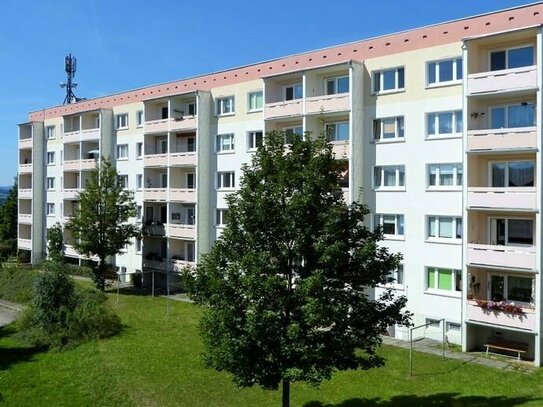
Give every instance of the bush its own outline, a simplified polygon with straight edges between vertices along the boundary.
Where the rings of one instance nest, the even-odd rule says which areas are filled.
[[[39,274],[35,271],[27,268],[11,267],[0,268],[0,299],[20,303],[27,303],[31,301],[33,296],[33,284]]]
[[[138,272],[130,274],[131,283],[134,287],[141,288],[142,286],[142,274],[141,272]]]

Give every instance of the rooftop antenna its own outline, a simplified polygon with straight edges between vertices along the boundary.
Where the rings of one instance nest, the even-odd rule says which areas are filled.
[[[77,83],[73,81],[75,75],[77,62],[76,58],[71,56],[71,52],[69,55],[65,57],[65,70],[67,74],[67,82],[61,82],[60,85],[61,88],[66,88],[66,96],[64,100],[63,104],[77,103],[80,99],[76,97],[73,91],[77,86]]]

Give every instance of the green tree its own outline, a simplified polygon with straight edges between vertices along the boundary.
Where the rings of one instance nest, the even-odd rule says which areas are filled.
[[[93,269],[96,287],[104,291],[105,285],[105,276],[108,266],[106,262],[107,257],[117,255],[123,247],[131,243],[131,239],[140,235],[140,229],[135,223],[131,223],[130,218],[136,217],[137,209],[133,191],[123,188],[118,181],[118,173],[108,159],[102,159],[91,173],[88,181],[84,189],[79,195],[80,204],[79,209],[69,221],[66,227],[72,234],[75,240],[74,247],[80,254],[99,257],[98,266]]]
[[[368,294],[368,289],[391,282],[391,271],[397,268],[401,257],[380,246],[383,232],[369,230],[363,223],[369,209],[361,204],[346,205],[338,182],[343,166],[333,155],[330,144],[321,137],[315,140],[303,140],[296,136],[288,148],[284,146],[285,134],[274,132],[267,135],[263,146],[256,152],[251,166],[244,166],[240,190],[228,197],[227,226],[211,251],[198,266],[191,282],[192,297],[198,302],[207,306],[201,322],[201,333],[205,347],[204,362],[210,367],[231,373],[238,386],[250,386],[257,384],[266,389],[276,389],[283,383],[283,406],[289,406],[290,382],[305,381],[315,386],[330,378],[335,370],[366,369],[382,365],[385,361],[375,352],[381,341],[380,337],[391,324],[409,325],[410,315],[404,309],[406,297],[395,298],[389,289],[376,300]]]
[[[64,253],[63,234],[62,225],[58,222],[48,229],[47,236],[47,242],[48,256],[50,260],[58,262],[64,262]]]
[[[14,183],[9,193],[5,202],[0,207],[0,258],[6,258],[17,253],[17,235],[18,213],[18,182],[17,177],[14,177]]]

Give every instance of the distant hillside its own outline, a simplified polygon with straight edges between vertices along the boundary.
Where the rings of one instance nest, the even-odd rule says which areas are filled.
[[[12,186],[0,186],[0,204],[3,204],[5,200],[6,200],[10,190],[11,190]]]

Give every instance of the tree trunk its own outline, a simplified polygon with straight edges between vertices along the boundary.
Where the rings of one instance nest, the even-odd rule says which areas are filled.
[[[282,407],[289,407],[290,405],[290,382],[287,380],[283,379],[283,383],[282,402]]]
[[[105,270],[106,266],[105,259],[100,258],[99,261],[98,267],[95,272],[95,283],[97,288],[103,292],[104,290],[105,292]]]

